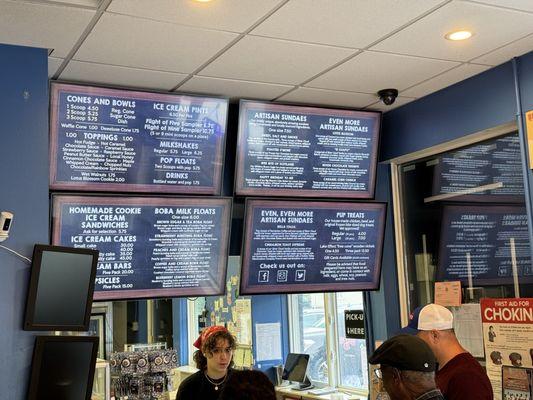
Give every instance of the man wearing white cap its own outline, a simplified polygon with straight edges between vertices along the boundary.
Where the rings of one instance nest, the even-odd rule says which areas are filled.
[[[493,391],[488,377],[483,369],[471,354],[461,346],[455,335],[453,328],[453,314],[445,307],[435,304],[428,304],[415,310],[410,319],[409,325],[402,329],[401,333],[415,334],[427,343],[433,352],[438,363],[438,370],[436,374],[437,387],[441,390],[447,400],[467,400],[493,400]]]

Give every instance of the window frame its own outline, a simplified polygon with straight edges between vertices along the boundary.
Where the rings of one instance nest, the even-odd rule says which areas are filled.
[[[325,331],[326,335],[326,358],[328,365],[328,382],[312,382],[318,387],[324,387],[326,386],[333,387],[347,393],[363,396],[368,396],[370,389],[363,390],[341,385],[340,369],[339,347],[338,317],[336,312],[337,308],[337,301],[336,293],[318,293],[323,296],[324,308],[324,315],[326,327]],[[302,294],[290,294],[288,298],[289,334],[289,342],[291,352],[303,352],[299,347],[299,338],[300,326],[296,296]],[[363,292],[363,310],[367,309],[366,297]],[[366,348],[368,353],[368,333],[366,339]]]
[[[404,245],[406,236],[404,228],[403,188],[401,184],[401,178],[402,168],[405,164],[446,152],[452,151],[459,148],[475,144],[479,142],[505,135],[519,130],[517,123],[513,121],[502,125],[484,130],[453,140],[434,146],[389,160],[391,172],[392,202],[395,242],[396,257],[401,326],[407,325],[409,321],[409,311],[411,308],[411,300],[409,296],[409,286],[411,283],[408,278],[406,255],[404,249]]]

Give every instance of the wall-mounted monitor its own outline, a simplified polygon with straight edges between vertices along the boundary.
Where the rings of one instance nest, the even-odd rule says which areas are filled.
[[[376,203],[292,201],[249,199],[246,204],[241,276],[241,294],[289,293],[367,290],[379,289],[379,284],[386,212],[386,203]]]
[[[236,195],[251,196],[280,196],[334,198],[374,198],[374,192],[381,114],[374,112],[352,111],[246,101],[240,101],[239,126],[235,189]]]
[[[84,336],[38,336],[35,341],[30,382],[28,392],[28,400],[56,399],[67,400],[90,400],[91,398],[98,346],[98,337]]]
[[[437,274],[437,280],[459,280],[466,284],[470,281],[475,285],[493,285],[512,284],[514,273],[518,277],[520,284],[533,283],[533,271],[531,265],[531,259],[526,208],[522,206],[464,205],[449,205],[444,207],[441,230],[439,260]]]
[[[97,250],[45,245],[35,245],[32,259],[30,280],[27,299],[24,326],[24,330],[41,330],[88,331],[98,256]]]
[[[524,186],[520,141],[517,131],[505,136],[491,139],[486,141],[441,154],[436,158],[427,162],[428,167],[434,165],[434,173],[432,195],[438,197],[448,197],[451,201],[502,202],[524,203]]]
[[[155,93],[56,83],[51,84],[50,121],[50,188],[54,190],[182,193],[187,194],[220,194],[228,108],[228,99]]]
[[[76,196],[56,195],[53,199],[53,216],[52,239],[54,244],[99,250],[100,254],[97,268],[94,299],[99,300],[219,295],[224,293],[231,214],[231,198],[192,198]]]

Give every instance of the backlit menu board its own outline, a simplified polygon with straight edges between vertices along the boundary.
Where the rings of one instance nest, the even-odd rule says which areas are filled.
[[[333,198],[373,198],[374,194],[376,162],[379,138],[380,120],[380,113],[305,107],[246,101],[240,101],[239,127],[235,191],[237,195],[314,197]]]
[[[100,253],[97,269],[94,300],[219,295],[224,293],[228,248],[229,227],[231,216],[231,198],[183,198],[66,196],[58,195],[53,197],[53,244],[74,247],[97,249]]]
[[[470,278],[473,285],[496,285],[513,283],[513,269],[515,269],[520,283],[532,283],[533,279],[526,208],[519,206],[468,206],[444,206],[441,232],[439,262],[437,280],[459,280],[467,284]],[[513,258],[515,264],[513,268]]]
[[[429,164],[435,164],[433,187],[433,195],[450,194],[465,191],[473,191],[469,194],[452,197],[454,201],[499,202],[524,202],[524,187],[519,138],[517,132],[513,134],[487,141],[460,149],[445,153]],[[478,188],[492,184],[492,189],[481,191]]]
[[[50,187],[53,191],[58,189],[92,191],[148,192],[210,194],[220,194],[228,105],[226,99],[154,93],[54,83],[51,87]]]
[[[241,294],[316,292],[378,289],[380,276],[386,204],[381,203],[315,202],[280,201],[252,199],[247,201],[246,205],[241,277]]]

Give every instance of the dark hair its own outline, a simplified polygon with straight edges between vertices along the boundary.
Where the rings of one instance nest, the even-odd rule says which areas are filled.
[[[205,370],[207,367],[207,359],[204,355],[205,352],[211,355],[216,346],[218,339],[227,340],[231,349],[236,349],[236,341],[234,337],[227,331],[222,330],[213,333],[208,337],[204,344],[202,342],[202,348],[196,351],[193,356],[193,360],[195,361],[196,367],[201,370]],[[233,367],[233,360],[230,361],[229,369]]]
[[[490,353],[490,357],[493,363],[498,365],[502,363],[501,359],[502,359],[501,353],[498,351],[493,351]]]
[[[245,370],[241,371],[233,371],[233,372],[226,383],[220,395],[219,400],[276,400],[276,396],[274,386],[267,376],[263,372],[256,370]]]

